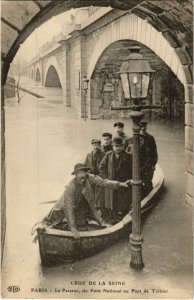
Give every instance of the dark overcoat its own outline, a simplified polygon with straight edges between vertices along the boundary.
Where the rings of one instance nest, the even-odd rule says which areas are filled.
[[[101,161],[105,154],[102,150],[99,150],[96,156],[96,163],[94,163],[94,152],[92,151],[91,153],[87,154],[84,164],[89,168],[90,168],[89,173],[96,175],[100,174],[99,173],[99,165]],[[103,207],[104,207],[105,196],[105,192],[104,188],[98,187],[100,186],[95,186],[94,189],[94,197],[96,206],[100,208]]]
[[[158,160],[158,156],[156,143],[154,137],[146,132],[145,135],[145,142],[144,142],[146,147],[148,147],[151,153],[151,161],[152,167],[154,167]]]
[[[90,168],[90,171],[88,171],[92,174],[97,175],[99,174],[99,170],[98,168],[101,161],[105,154],[102,150],[99,150],[97,154],[96,165],[94,163],[94,152],[92,151],[91,153],[87,154],[84,164],[89,168]]]
[[[123,182],[127,180],[132,179],[132,155],[128,153],[127,153],[123,150],[120,154],[119,163],[119,167],[117,168],[117,172],[116,172],[114,163],[115,161],[115,152],[113,151],[107,152],[101,162],[99,166],[100,176],[103,178],[107,178],[111,180],[117,180]],[[115,194],[114,191],[105,189],[105,207],[111,210],[124,211],[128,211],[131,203],[131,187],[127,188],[129,189],[122,189],[124,188],[119,189]]]

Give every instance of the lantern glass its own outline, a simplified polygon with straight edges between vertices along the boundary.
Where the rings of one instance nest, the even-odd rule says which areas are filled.
[[[147,97],[149,82],[150,77],[150,73],[130,73],[128,74],[129,78],[129,85],[130,95],[132,99],[142,98],[146,98]]]
[[[122,85],[125,98],[126,99],[130,99],[130,93],[129,93],[130,91],[129,87],[128,74],[126,73],[122,73],[121,75],[120,73]]]

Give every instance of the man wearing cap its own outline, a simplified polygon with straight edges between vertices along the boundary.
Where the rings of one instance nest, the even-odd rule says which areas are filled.
[[[100,174],[99,173],[99,165],[101,161],[105,154],[101,149],[101,140],[97,139],[92,139],[91,143],[93,147],[93,149],[91,153],[87,154],[84,164],[85,165],[89,168],[89,173],[96,175]],[[94,196],[96,207],[100,208],[99,209],[104,206],[104,189],[98,186],[95,186],[94,189]]]
[[[125,134],[124,129],[124,124],[121,122],[116,122],[114,125],[116,136],[117,136],[123,139],[123,144],[124,150],[126,150],[128,146],[128,143],[129,137]]]
[[[93,188],[95,185],[112,189],[127,188],[130,181],[123,182],[104,180],[98,176],[93,175],[88,173],[89,169],[88,167],[81,163],[76,164],[72,173],[75,176],[66,187],[62,195],[56,202],[53,208],[50,212],[48,216],[44,220],[48,224],[53,225],[62,222],[65,217],[69,228],[73,234],[74,238],[79,238],[79,226],[83,226],[87,224],[88,219],[94,219],[102,226],[108,226],[106,224],[98,213],[95,206],[93,195]]]
[[[87,154],[84,164],[90,169],[90,173],[96,175],[100,174],[98,168],[101,161],[105,154],[101,149],[101,140],[97,139],[92,139],[91,143],[93,147],[93,149],[91,153]]]
[[[102,134],[103,139],[103,143],[104,142],[102,146],[102,150],[106,153],[106,152],[111,151],[113,150],[112,141],[112,134],[107,132],[106,132]]]
[[[140,135],[141,133],[144,137],[144,144],[149,150],[150,156],[150,160],[149,165],[146,172],[147,174],[147,180],[148,190],[151,189],[152,189],[152,180],[155,168],[155,166],[158,160],[158,156],[156,143],[154,137],[150,134],[147,133],[147,121],[143,120],[140,123]]]
[[[106,153],[99,166],[100,175],[102,178],[106,178],[112,180],[124,181],[128,180],[132,178],[132,155],[124,151],[123,139],[120,137],[114,137],[113,142],[113,150]],[[119,211],[124,215],[129,211],[131,203],[131,186],[127,189],[122,188],[117,191],[105,190],[105,206],[109,211],[111,216],[115,216]]]

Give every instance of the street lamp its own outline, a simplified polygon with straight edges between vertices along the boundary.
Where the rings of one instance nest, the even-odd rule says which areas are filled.
[[[88,85],[89,81],[85,75],[82,79],[82,89],[84,92],[84,119],[86,122],[86,103],[87,95]]]
[[[150,79],[150,75],[155,71],[151,69],[148,61],[139,52],[141,48],[136,46],[130,48],[131,53],[122,63],[119,71],[123,88],[124,94],[126,99],[132,99],[134,103],[134,106],[123,109],[132,109],[130,115],[132,119],[133,125],[133,168],[132,199],[132,232],[130,236],[131,252],[131,259],[130,266],[135,269],[139,270],[143,268],[144,266],[142,255],[142,245],[143,239],[141,233],[141,187],[142,183],[140,175],[140,122],[144,114],[141,112],[141,108],[148,108],[148,106],[143,106],[139,103],[147,97]]]

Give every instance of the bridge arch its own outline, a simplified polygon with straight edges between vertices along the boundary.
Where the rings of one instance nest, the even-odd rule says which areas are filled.
[[[185,71],[180,59],[176,51],[170,44],[161,32],[157,31],[148,21],[141,18],[133,14],[128,13],[117,20],[113,21],[110,26],[105,26],[103,32],[100,36],[97,42],[89,62],[87,72],[87,77],[91,78],[96,65],[99,59],[103,53],[111,44],[120,40],[133,40],[138,42],[148,47],[159,56],[179,79],[182,84],[191,84],[192,80]],[[120,30],[120,28],[126,28],[126,30]]]
[[[53,56],[49,58],[47,62],[44,74],[45,74],[44,81],[44,86],[61,86],[62,90],[63,88],[63,75],[59,64],[56,58],[56,57]],[[57,85],[52,85],[52,83],[54,83]],[[54,80],[51,79],[53,78]]]

